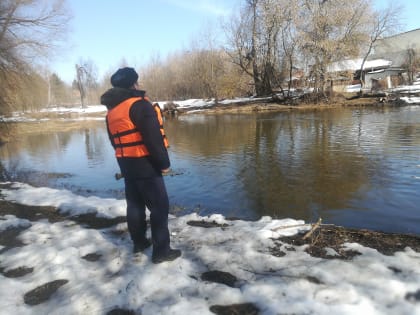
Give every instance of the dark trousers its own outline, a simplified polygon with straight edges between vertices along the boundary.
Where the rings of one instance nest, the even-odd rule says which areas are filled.
[[[150,219],[153,248],[153,255],[158,255],[166,253],[170,247],[170,239],[168,227],[168,223],[169,201],[163,177],[151,177],[153,178],[135,179],[125,179],[125,192],[127,204],[127,222],[130,235],[133,242],[138,243],[144,242],[146,238],[147,223],[146,222],[146,207],[150,210]]]

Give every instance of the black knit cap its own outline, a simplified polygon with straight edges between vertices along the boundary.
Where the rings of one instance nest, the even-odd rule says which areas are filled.
[[[111,77],[111,83],[113,87],[128,88],[132,87],[137,81],[138,79],[138,75],[134,68],[129,67],[125,67],[117,70]]]

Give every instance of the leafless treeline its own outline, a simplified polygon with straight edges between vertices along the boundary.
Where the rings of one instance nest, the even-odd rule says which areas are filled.
[[[0,5],[0,84],[1,88],[0,95],[0,113],[13,109],[38,108],[46,104],[48,94],[44,78],[45,74],[37,68],[58,46],[66,33],[66,29],[69,19],[63,0],[40,1],[34,0],[1,0]]]
[[[189,52],[173,56],[164,62],[157,60],[145,69],[143,77],[150,92],[160,98],[175,98],[208,97],[221,98],[246,94],[267,95],[280,90],[287,98],[292,84],[299,84],[305,87],[312,87],[316,94],[324,94],[329,77],[326,69],[331,62],[358,57],[366,59],[376,41],[382,37],[398,30],[401,7],[391,4],[382,10],[375,10],[370,0],[244,0],[241,9],[237,12],[223,25],[227,41],[223,46],[216,49],[211,44],[201,49],[193,49]]]
[[[327,66],[332,62],[346,58],[367,57],[376,40],[392,32],[396,32],[401,8],[392,5],[376,11],[370,0],[243,0],[241,8],[222,25],[226,40],[222,45],[217,45],[209,38],[207,44],[191,45],[190,49],[174,53],[164,58],[153,57],[147,65],[139,69],[142,84],[154,100],[174,100],[192,98],[214,98],[218,99],[249,94],[264,95],[280,90],[287,96],[292,83],[299,79],[301,85],[313,87],[317,93],[324,93],[328,79]],[[61,39],[59,34],[64,34],[69,17],[64,10],[65,0],[38,1],[34,0],[2,0],[0,4],[0,83],[2,87],[0,94],[0,114],[12,106],[16,109],[38,108],[50,103],[61,104],[80,102],[80,86],[65,84],[57,74],[41,71],[34,59],[54,50],[54,46]],[[82,72],[86,103],[97,103],[100,93],[109,87],[109,77],[97,78],[94,60],[88,60],[77,65]]]

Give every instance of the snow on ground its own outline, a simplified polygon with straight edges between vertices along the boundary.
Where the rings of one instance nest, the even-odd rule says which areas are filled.
[[[151,248],[147,249],[144,253],[133,255],[125,223],[101,230],[88,228],[69,220],[53,223],[46,220],[30,221],[10,215],[0,216],[0,232],[15,227],[27,228],[18,236],[25,246],[2,250],[0,246],[0,314],[106,314],[115,309],[131,310],[139,314],[212,314],[210,306],[251,303],[264,315],[285,314],[388,314],[411,315],[420,314],[420,254],[408,248],[391,256],[386,256],[373,249],[354,243],[345,244],[347,249],[356,250],[362,254],[349,261],[315,258],[306,253],[303,246],[293,246],[280,243],[281,250],[286,253],[283,257],[276,257],[269,250],[280,242],[274,239],[284,235],[292,235],[310,229],[304,222],[290,219],[275,220],[266,216],[255,222],[241,221],[229,221],[219,214],[206,217],[191,214],[179,217],[170,217],[169,223],[172,236],[172,247],[182,249],[182,257],[174,261],[156,265],[151,262]],[[125,215],[125,201],[78,196],[67,191],[32,187],[26,184],[12,183],[8,186],[3,182],[1,193],[2,199],[28,205],[47,205],[57,207],[61,212],[79,214],[96,212],[104,218]],[[57,291],[43,303],[35,305],[28,299],[24,300],[24,296],[32,290],[52,281],[59,283]],[[236,281],[230,285],[203,280],[202,274],[209,271],[219,271],[226,272],[236,277]],[[5,277],[4,272],[18,268],[33,268],[32,272],[17,278]],[[223,226],[206,229],[186,223],[192,220],[215,222]],[[87,260],[89,256],[97,259]]]
[[[408,104],[420,104],[420,97],[401,97],[400,99],[407,103]]]
[[[351,93],[355,93],[360,92],[361,86],[361,84],[356,84],[354,85],[348,85],[346,88],[346,92]]]
[[[178,101],[174,101],[173,103],[177,105],[179,109],[198,108],[204,108],[209,107],[215,105],[215,99],[210,99],[206,100],[200,99],[188,99],[190,100]],[[270,97],[262,97],[258,98],[254,97],[255,98],[246,97],[248,98],[239,98],[219,100],[218,103],[219,104],[225,105],[229,105],[242,102],[259,101],[264,100],[269,100],[272,98]],[[164,105],[171,102],[167,101],[162,101],[164,102],[158,102],[163,109]]]
[[[420,93],[420,89],[419,82],[416,81],[414,85],[400,86],[396,87],[392,89],[390,89],[391,92],[395,92],[410,93]]]

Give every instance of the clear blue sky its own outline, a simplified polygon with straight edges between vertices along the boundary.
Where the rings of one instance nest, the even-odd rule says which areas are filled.
[[[57,73],[65,82],[71,82],[75,75],[75,64],[81,60],[91,59],[97,67],[99,77],[117,68],[124,58],[131,66],[138,67],[147,63],[151,57],[158,55],[164,59],[169,53],[187,49],[193,39],[197,39],[202,32],[210,25],[216,26],[221,18],[227,18],[244,1],[238,0],[122,0],[117,1],[105,0],[68,0],[68,5],[73,14],[66,48],[54,60],[51,66],[53,71]],[[404,27],[402,31],[420,28],[420,0],[395,0],[394,3],[401,4],[405,7],[402,13]],[[386,0],[374,0],[379,7],[389,2]]]
[[[75,64],[79,62],[81,58],[90,59],[97,65],[100,78],[104,74],[117,68],[123,59],[135,67],[147,63],[152,56],[159,55],[164,59],[168,53],[187,49],[190,45],[191,40],[197,37],[208,25],[219,25],[218,21],[225,16],[229,16],[240,0],[123,0],[116,1],[105,0],[68,0],[68,5],[73,14],[66,49],[54,59],[51,69],[67,82],[71,82],[75,75]]]

